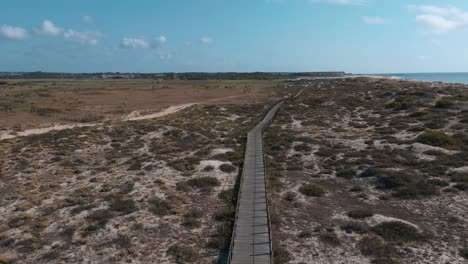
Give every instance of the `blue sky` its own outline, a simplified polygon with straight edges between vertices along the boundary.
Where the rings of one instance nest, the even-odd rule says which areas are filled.
[[[170,0],[106,1],[86,0],[74,1],[52,0],[3,0],[0,11],[0,71],[37,71],[82,72],[111,71],[129,72],[242,71],[321,71],[340,70],[356,73],[433,72],[468,71],[468,0],[293,0]]]

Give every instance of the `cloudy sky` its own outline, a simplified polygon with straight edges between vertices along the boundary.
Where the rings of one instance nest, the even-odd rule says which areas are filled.
[[[39,71],[80,72],[113,71],[129,72],[206,71],[317,71],[340,70],[357,73],[434,72],[468,71],[468,1],[464,0],[238,0],[164,0],[112,1],[82,0],[78,1],[49,0],[3,0],[0,9],[0,71]]]

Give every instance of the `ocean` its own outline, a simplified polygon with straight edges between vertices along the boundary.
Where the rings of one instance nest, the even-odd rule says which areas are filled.
[[[428,81],[433,82],[458,83],[468,84],[468,72],[466,73],[405,73],[389,74],[385,74],[385,75],[399,78],[407,80]]]

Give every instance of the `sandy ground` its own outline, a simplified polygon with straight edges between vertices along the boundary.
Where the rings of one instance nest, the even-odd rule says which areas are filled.
[[[58,124],[51,126],[42,128],[32,129],[28,129],[24,131],[16,133],[12,131],[5,132],[0,135],[0,140],[12,139],[21,136],[25,136],[42,134],[47,133],[51,131],[58,131],[67,129],[71,129],[79,127],[90,127],[94,126],[103,125],[103,123],[92,123],[88,124],[68,124],[62,125]],[[132,112],[131,114],[123,118],[122,121],[135,121],[140,120],[151,119],[161,117],[172,114],[185,109],[195,104],[183,104],[179,105],[171,106],[159,112],[151,114],[142,115],[137,111]]]

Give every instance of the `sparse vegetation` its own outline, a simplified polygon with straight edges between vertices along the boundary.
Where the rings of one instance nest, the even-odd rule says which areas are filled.
[[[242,165],[245,135],[272,101],[306,87],[302,96],[285,104],[266,133],[264,143],[270,216],[273,231],[275,262],[307,262],[312,251],[317,262],[346,262],[350,260],[376,263],[417,262],[429,259],[434,262],[443,260],[447,262],[460,261],[464,229],[462,216],[467,192],[463,190],[468,178],[464,171],[468,144],[466,121],[466,87],[457,85],[431,87],[426,83],[355,78],[351,79],[256,83],[212,81],[191,82],[175,80],[159,85],[150,80],[124,80],[83,82],[67,80],[42,81],[51,88],[33,91],[42,85],[32,80],[9,84],[2,91],[9,94],[0,100],[0,113],[5,105],[2,121],[18,133],[33,126],[64,121],[61,117],[83,114],[82,109],[111,120],[102,124],[16,138],[0,142],[0,177],[5,187],[0,196],[5,203],[2,215],[6,220],[0,233],[0,247],[17,262],[82,262],[84,258],[97,263],[136,261],[144,263],[165,262],[215,263],[229,246],[236,209],[236,173]],[[158,93],[164,89],[164,101],[175,94],[188,93],[170,102],[181,103],[196,92],[197,98],[218,98],[229,103],[229,96],[238,96],[236,90],[245,86],[255,87],[250,96],[237,98],[235,104],[213,103],[195,105],[166,117],[129,122],[121,121],[128,115],[144,115],[159,110],[152,107],[165,105]],[[409,239],[406,230],[375,225],[382,217],[346,219],[341,215],[351,213],[356,206],[370,208],[388,217],[407,219],[421,228]],[[436,130],[453,139],[440,149],[421,145],[417,135],[426,133],[428,129]],[[111,100],[116,86],[120,95],[132,94],[123,105],[109,105],[105,111],[86,103],[89,98]],[[366,251],[359,241],[366,237],[373,238],[376,247]],[[434,107],[440,98],[454,102],[449,108]],[[169,253],[167,245],[184,245],[193,251],[173,250]],[[218,163],[231,165],[229,173],[218,173]],[[302,183],[320,186],[319,191],[302,188]],[[397,98],[402,98],[391,109],[384,106]],[[306,193],[323,196],[316,199],[308,198]],[[147,96],[147,89],[153,85],[153,95]],[[424,236],[434,230],[438,230],[436,236]],[[152,251],[166,254],[148,254],[148,244]],[[20,117],[25,115],[31,123],[25,122]],[[79,100],[67,100],[68,94]],[[223,154],[215,151],[231,150]]]

